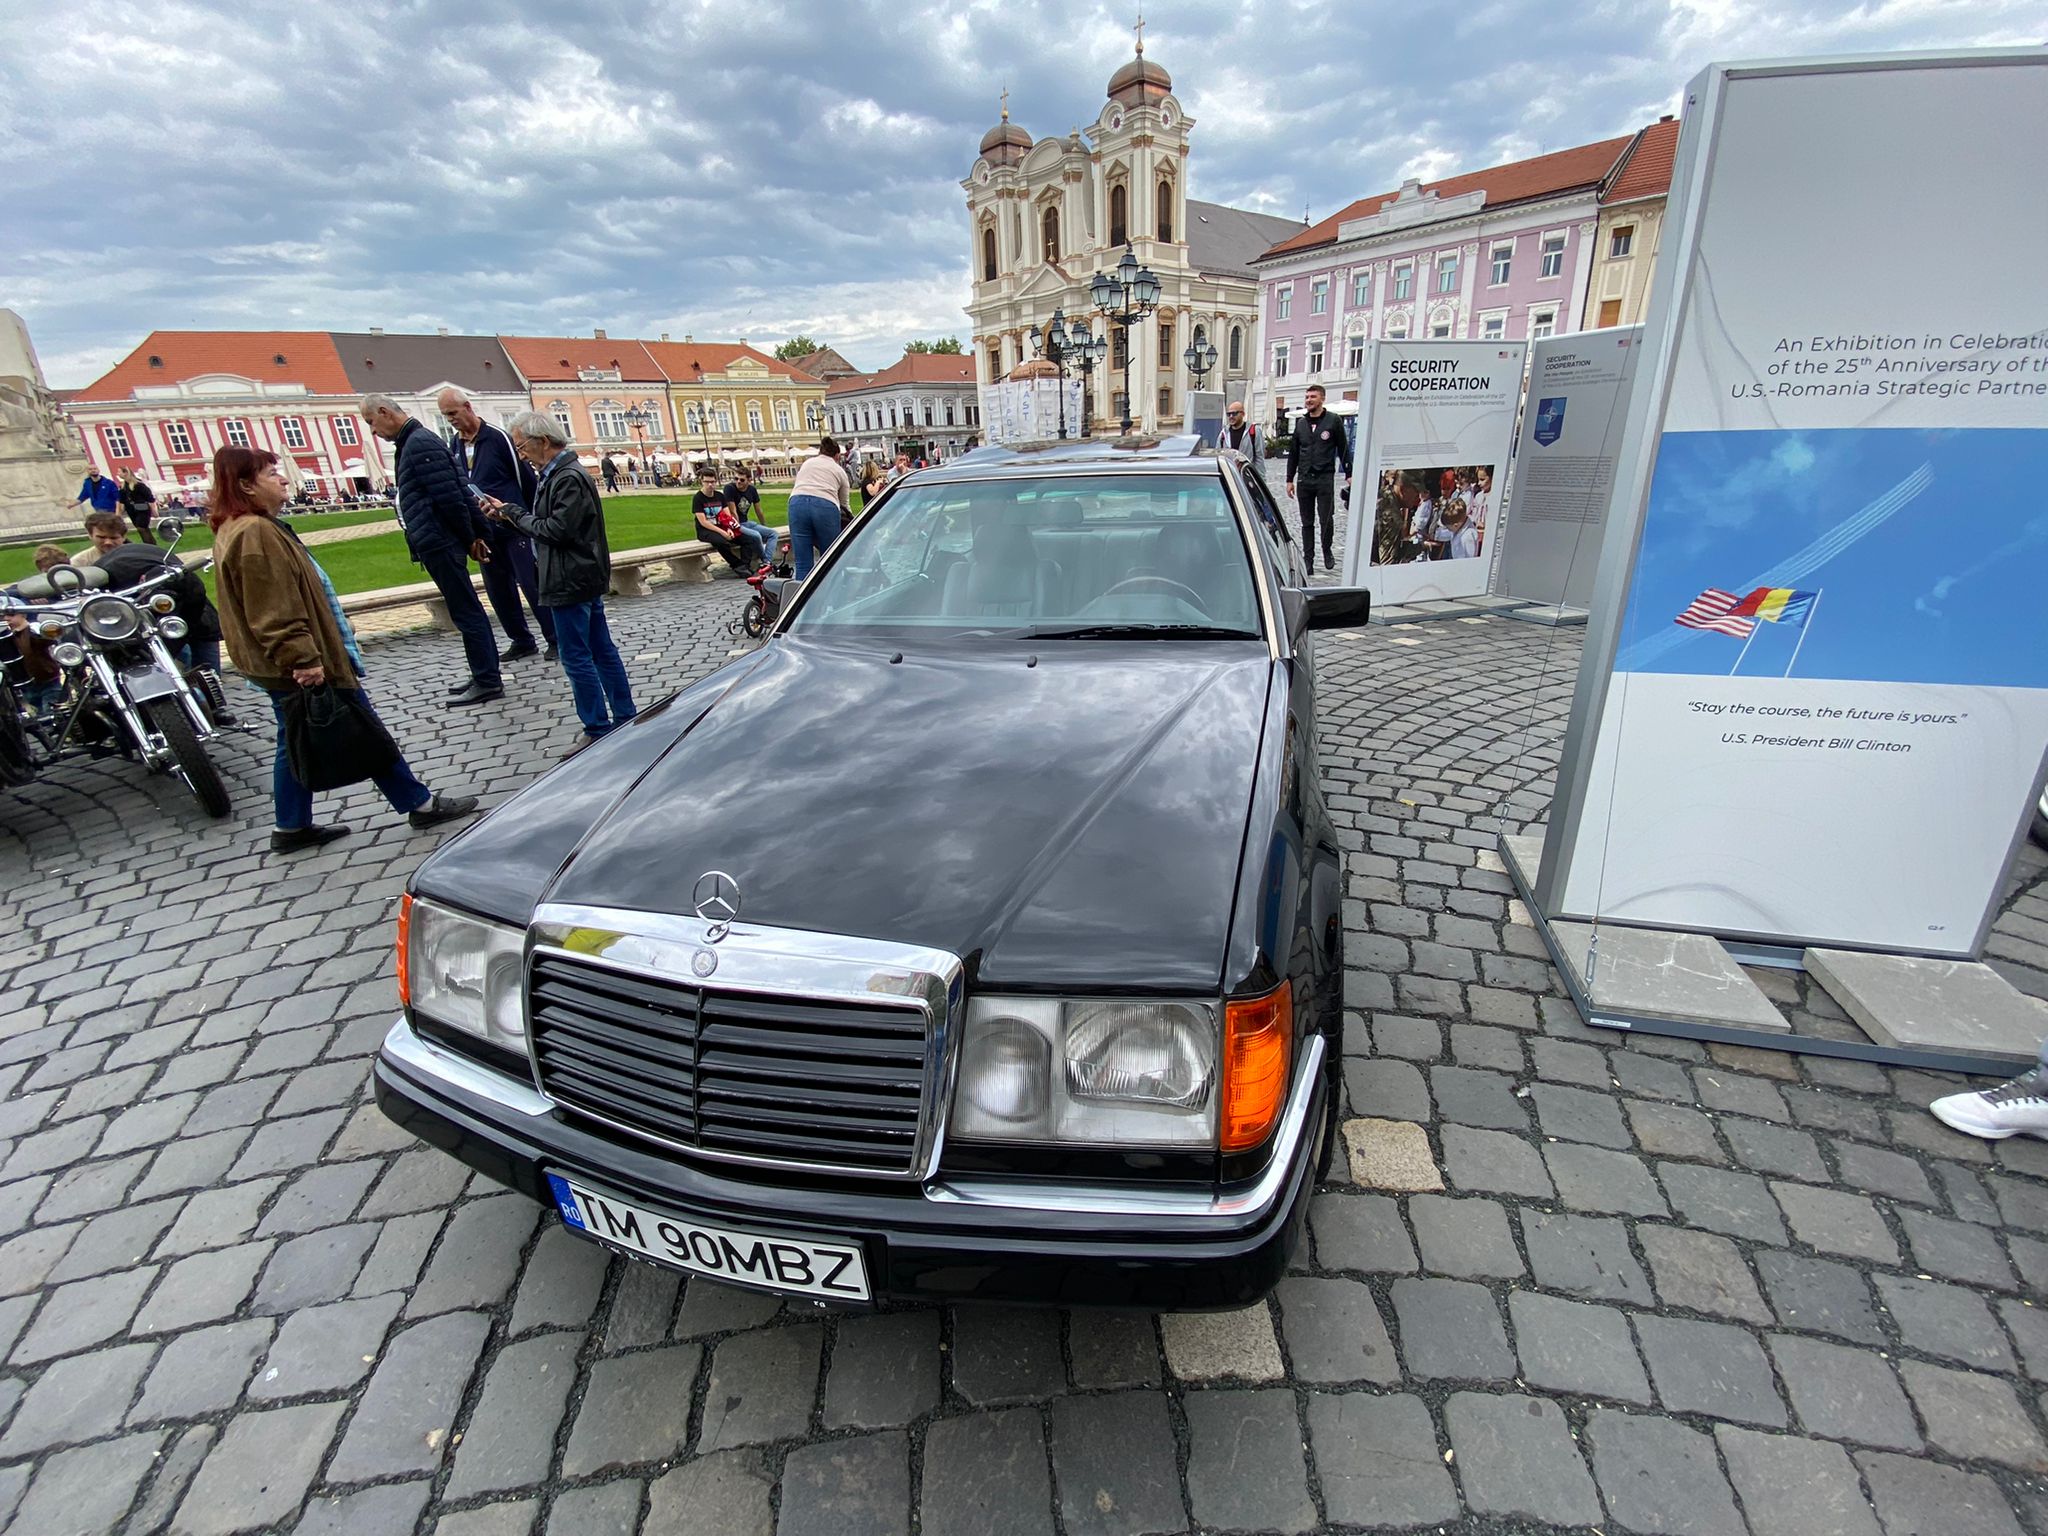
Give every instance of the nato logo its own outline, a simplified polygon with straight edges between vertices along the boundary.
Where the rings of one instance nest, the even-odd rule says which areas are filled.
[[[1557,442],[1561,435],[1567,401],[1563,396],[1539,400],[1533,433],[1537,445],[1547,447]]]

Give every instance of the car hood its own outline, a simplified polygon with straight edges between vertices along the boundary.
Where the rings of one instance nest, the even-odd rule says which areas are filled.
[[[1271,667],[1263,648],[1232,642],[1049,642],[1036,655],[1012,645],[893,650],[843,641],[784,638],[768,648],[618,800],[560,869],[547,900],[686,915],[700,873],[727,871],[742,889],[741,922],[932,945],[963,956],[980,986],[1201,990],[1219,986]]]

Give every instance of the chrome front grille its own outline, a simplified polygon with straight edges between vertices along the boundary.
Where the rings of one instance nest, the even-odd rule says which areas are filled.
[[[875,1002],[760,994],[687,985],[658,976],[630,974],[554,953],[535,952],[528,975],[528,1023],[540,1089],[563,1108],[661,1144],[725,1158],[892,1176],[917,1172],[931,1032],[926,1007],[911,999]]]

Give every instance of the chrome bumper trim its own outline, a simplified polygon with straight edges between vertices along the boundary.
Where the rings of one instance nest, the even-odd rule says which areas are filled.
[[[1167,1190],[1148,1191],[1121,1186],[1048,1185],[1025,1187],[1007,1181],[957,1178],[928,1182],[923,1189],[924,1197],[935,1202],[972,1205],[978,1208],[1222,1219],[1241,1217],[1269,1206],[1277,1198],[1294,1164],[1297,1150],[1323,1092],[1324,1038],[1318,1033],[1311,1038],[1304,1065],[1275,1136],[1273,1157],[1253,1185],[1222,1194]]]
[[[512,1112],[535,1118],[549,1114],[553,1106],[527,1080],[506,1076],[438,1046],[417,1034],[402,1015],[386,1035],[382,1049],[393,1061],[420,1076],[431,1078],[488,1100]]]

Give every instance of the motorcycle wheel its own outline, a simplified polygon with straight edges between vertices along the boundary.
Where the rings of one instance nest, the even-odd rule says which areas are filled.
[[[764,634],[767,622],[762,599],[757,596],[749,600],[742,615],[742,626],[748,637],[758,639]]]
[[[179,775],[207,815],[216,819],[225,817],[232,807],[229,792],[187,717],[174,698],[148,700],[143,706],[151,728],[162,735],[175,761]]]
[[[0,676],[0,786],[19,787],[30,783],[36,776],[36,764],[23,715],[20,696],[10,681]]]

